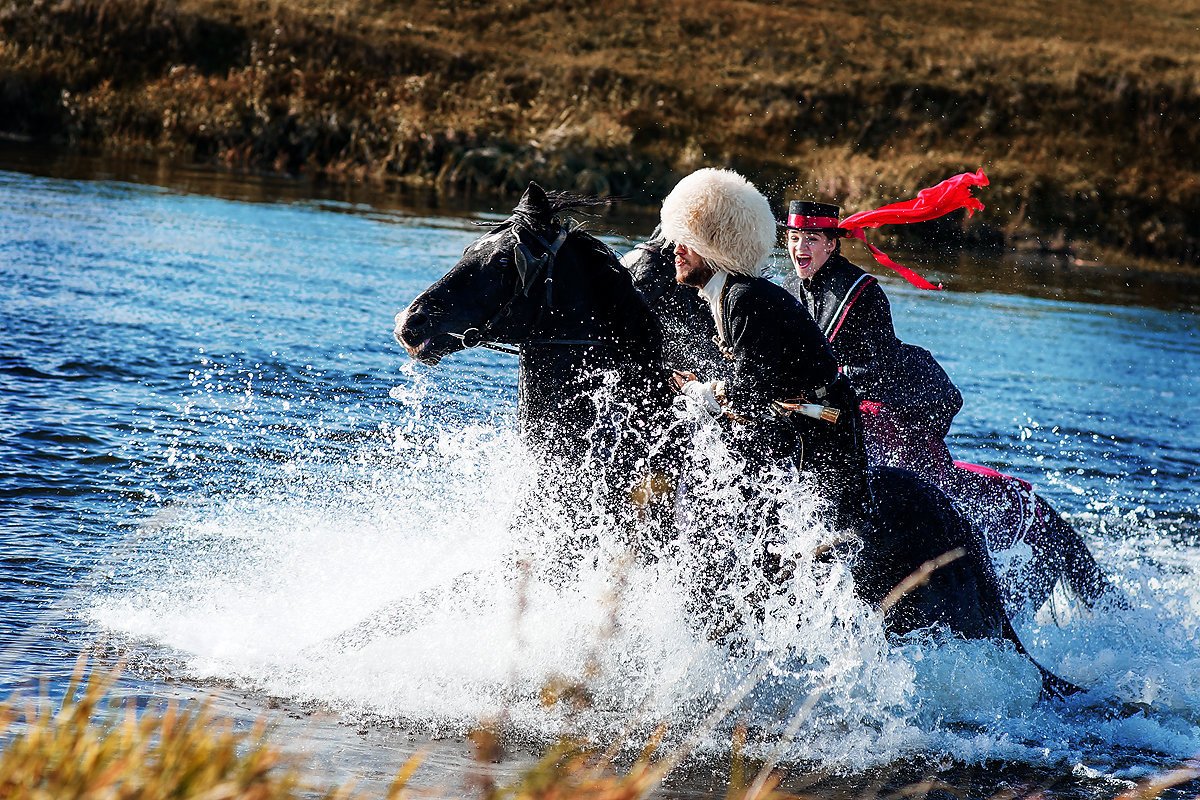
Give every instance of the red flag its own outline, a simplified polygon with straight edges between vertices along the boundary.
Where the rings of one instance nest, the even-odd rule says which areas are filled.
[[[983,202],[971,195],[971,186],[989,186],[988,179],[981,169],[974,173],[964,173],[945,180],[935,186],[921,190],[915,199],[886,205],[878,209],[854,214],[842,221],[838,227],[849,231],[847,236],[863,241],[879,263],[898,272],[913,285],[923,289],[941,289],[940,285],[936,287],[911,270],[897,264],[877,248],[866,242],[864,230],[886,224],[903,224],[931,220],[965,207],[969,215],[984,208]]]

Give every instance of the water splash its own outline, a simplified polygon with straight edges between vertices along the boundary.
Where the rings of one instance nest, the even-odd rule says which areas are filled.
[[[1133,607],[1085,614],[1059,596],[1057,612],[1022,621],[1026,643],[1043,662],[1094,691],[1062,704],[1038,704],[1039,675],[1012,647],[919,634],[889,645],[877,616],[856,598],[845,564],[812,555],[840,537],[823,524],[823,508],[804,481],[782,475],[774,482],[780,531],[771,547],[798,566],[782,588],[756,583],[755,552],[735,529],[711,529],[702,515],[655,560],[632,558],[622,537],[597,529],[594,553],[579,560],[569,581],[552,567],[562,544],[513,523],[531,468],[508,415],[482,420],[449,415],[421,372],[411,372],[391,396],[397,404],[373,433],[346,442],[315,435],[288,457],[254,460],[254,480],[237,477],[162,507],[126,545],[113,587],[87,599],[84,615],[102,628],[170,651],[190,679],[231,681],[248,689],[319,704],[353,719],[409,725],[433,734],[463,733],[486,720],[504,719],[516,732],[546,740],[568,733],[601,742],[669,720],[676,745],[755,669],[764,676],[733,714],[701,739],[701,751],[727,752],[731,724],[745,722],[751,731],[749,751],[764,757],[786,741],[783,759],[856,772],[918,753],[942,753],[975,764],[994,759],[1057,763],[1109,758],[1112,771],[1121,769],[1126,748],[1185,757],[1200,748],[1200,650],[1191,636],[1198,609],[1194,590],[1154,533],[1101,555],[1105,561],[1142,560],[1145,567],[1120,579]],[[731,651],[708,638],[696,621],[697,541],[728,555],[724,586],[748,646]],[[701,426],[690,443],[703,478],[690,488],[707,502],[733,504],[737,470],[715,430]],[[224,395],[241,415],[264,400],[256,386],[237,381]],[[244,426],[216,427],[231,436],[245,437]],[[796,736],[784,736],[790,720],[798,720]],[[187,432],[174,445],[187,451]]]

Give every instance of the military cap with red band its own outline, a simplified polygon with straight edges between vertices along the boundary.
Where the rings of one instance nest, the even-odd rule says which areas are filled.
[[[809,230],[823,230],[839,228],[839,222],[840,208],[836,205],[807,201],[791,201],[789,205],[788,217],[786,227],[790,229]]]

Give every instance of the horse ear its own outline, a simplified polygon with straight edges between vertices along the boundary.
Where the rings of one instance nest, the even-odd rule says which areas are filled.
[[[543,188],[537,182],[531,181],[515,209],[536,218],[549,217],[552,213],[548,196]]]

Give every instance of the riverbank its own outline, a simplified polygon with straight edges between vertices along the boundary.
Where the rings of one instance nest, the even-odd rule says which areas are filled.
[[[1200,67],[1194,4],[1071,0],[1048,7],[1028,1],[1000,6],[899,1],[822,6],[719,1],[657,3],[424,0],[398,5],[377,0],[279,2],[257,0],[33,0],[0,10],[0,136],[22,142],[57,142],[84,153],[133,154],[259,172],[432,188],[441,194],[514,194],[531,178],[557,188],[618,194],[652,207],[680,175],[704,165],[731,166],[751,175],[774,199],[799,194],[834,200],[853,211],[900,199],[954,172],[983,168],[992,179],[985,212],[919,232],[969,247],[1024,246],[1083,260],[1127,254],[1196,267],[1200,258]]]
[[[182,164],[167,158],[125,158],[82,155],[67,149],[0,142],[0,170],[66,180],[123,182],[160,187],[169,191],[253,203],[274,203],[329,206],[352,214],[401,218],[417,215],[477,217],[481,214],[506,213],[512,201],[493,196],[438,192],[435,188],[373,182],[334,181],[311,176],[253,175],[228,168]],[[952,291],[1009,294],[1064,301],[1189,311],[1200,306],[1200,271],[1176,262],[1112,254],[1112,260],[1102,257],[1086,260],[1062,253],[1039,251],[1023,242],[1017,246],[983,253],[907,241],[888,248],[892,256]],[[657,222],[657,209],[620,202],[587,223],[593,231],[619,239],[612,244],[618,251],[647,236]],[[872,257],[860,243],[850,240],[843,245],[852,259],[871,268]],[[903,291],[907,284],[882,268],[873,270],[884,279],[899,282],[892,291]],[[774,262],[777,269],[788,269],[782,255]]]

